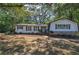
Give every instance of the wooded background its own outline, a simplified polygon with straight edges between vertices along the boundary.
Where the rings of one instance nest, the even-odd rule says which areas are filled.
[[[76,22],[79,24],[79,4],[77,3],[68,3],[70,4],[66,3],[51,3],[53,4],[49,3],[34,3],[36,4],[31,3],[25,4],[27,3],[22,4],[24,3],[10,3],[12,4],[8,3],[2,4],[4,3],[0,4],[0,32],[3,33],[14,33],[15,27],[15,25],[19,23],[30,24],[47,24],[52,21],[57,19],[66,18],[67,18]]]

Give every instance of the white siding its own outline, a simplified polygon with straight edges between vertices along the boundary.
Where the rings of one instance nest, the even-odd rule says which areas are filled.
[[[39,33],[39,30],[37,31],[34,30],[34,26],[37,26],[37,24],[33,26],[31,24],[31,30],[26,31],[28,30],[26,30],[26,25],[23,25],[23,29],[17,29],[17,27],[16,25],[15,32],[18,33]],[[41,26],[39,24],[39,26],[41,30]],[[47,30],[47,26],[44,25],[46,28]],[[19,26],[20,26],[20,25],[19,24]],[[28,25],[27,24],[27,26],[28,26]],[[42,26],[43,26],[43,25],[42,24]]]
[[[50,31],[54,31],[53,32],[57,31],[61,31],[65,32],[66,31],[71,31],[69,32],[73,31],[71,32],[78,31],[78,28],[77,23],[71,21],[66,19],[62,19],[64,20],[59,20],[51,23],[50,26]],[[70,29],[55,29],[55,24],[70,24],[70,26],[71,24]]]
[[[16,28],[15,32],[18,33],[38,33],[38,31],[34,31],[33,28],[32,26],[32,30],[30,31],[26,31],[26,26],[23,26],[23,29],[17,29],[17,25]]]

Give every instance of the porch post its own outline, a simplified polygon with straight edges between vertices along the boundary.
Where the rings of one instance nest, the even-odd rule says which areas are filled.
[[[25,33],[26,29],[26,26],[23,26],[23,30]]]
[[[34,26],[31,26],[31,29],[33,33],[34,31]]]

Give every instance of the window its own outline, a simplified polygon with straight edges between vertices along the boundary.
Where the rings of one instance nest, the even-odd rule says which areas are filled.
[[[29,27],[26,26],[26,32],[28,29],[27,28]]]
[[[28,30],[31,31],[31,26],[28,26]]]
[[[31,26],[26,26],[26,31],[31,31]]]
[[[55,29],[70,29],[70,24],[55,24]]]
[[[42,30],[46,30],[46,27],[44,26],[41,27]]]
[[[34,26],[34,31],[38,31],[39,30],[39,26]]]
[[[23,29],[23,26],[22,25],[18,25],[17,28],[18,29]]]

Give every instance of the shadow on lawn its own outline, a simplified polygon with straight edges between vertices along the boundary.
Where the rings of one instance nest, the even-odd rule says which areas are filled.
[[[79,36],[73,35],[50,35],[50,37],[58,38],[67,39],[79,40]]]

